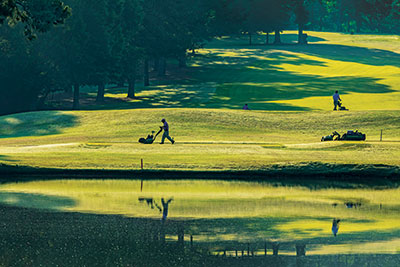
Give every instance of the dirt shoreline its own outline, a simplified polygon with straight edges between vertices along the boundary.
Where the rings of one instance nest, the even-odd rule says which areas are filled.
[[[266,182],[270,182],[280,184],[297,184],[312,187],[318,185],[335,185],[339,187],[352,187],[356,184],[359,186],[372,186],[395,187],[400,186],[400,166],[376,165],[355,165],[323,164],[317,163],[315,164],[291,165],[275,165],[263,170],[151,170],[121,170],[99,169],[69,169],[47,168],[38,168],[18,166],[0,165],[0,182],[9,182],[35,180],[68,179],[141,179],[146,180],[161,179],[198,179],[221,180],[232,180]]]

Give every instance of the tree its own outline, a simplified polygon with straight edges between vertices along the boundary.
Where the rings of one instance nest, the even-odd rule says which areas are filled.
[[[96,100],[98,102],[104,102],[105,85],[109,80],[110,75],[113,63],[115,62],[114,58],[112,57],[111,48],[112,35],[110,33],[112,28],[115,24],[113,22],[114,18],[109,5],[109,4],[115,0],[85,0],[86,4],[84,10],[82,10],[87,34],[87,41],[85,46],[81,48],[85,54],[87,61],[87,69],[86,69],[88,76],[87,84],[97,86],[98,90]]]
[[[290,0],[269,0],[270,5],[268,14],[270,15],[268,18],[269,22],[268,22],[271,27],[275,33],[275,37],[274,44],[281,44],[280,33],[282,31],[289,25],[290,15]]]
[[[0,0],[0,24],[3,24],[7,20],[9,23],[14,24],[21,22],[25,25],[25,35],[30,39],[36,38],[36,32],[45,32],[51,29],[52,26],[64,23],[69,16],[71,9],[60,0]]]
[[[86,19],[86,13],[91,12],[88,9],[90,2],[77,0],[69,0],[68,3],[71,7],[73,11],[71,18],[65,23],[65,27],[54,29],[52,33],[49,37],[49,42],[52,46],[47,53],[53,58],[64,78],[73,89],[73,109],[80,109],[80,87],[83,85],[88,84],[89,78],[89,72],[92,63],[86,49],[89,45],[91,38]]]
[[[245,13],[245,22],[243,23],[245,31],[250,35],[259,31],[268,32],[275,32],[275,39],[274,44],[281,44],[280,33],[285,27],[289,25],[290,13],[290,0],[242,0],[241,2],[243,15]],[[251,44],[251,38],[250,41]]]
[[[293,3],[293,7],[296,18],[294,22],[298,24],[298,44],[302,44],[306,43],[303,33],[304,28],[309,19],[309,13],[307,9],[306,10],[305,1],[303,0],[294,0]]]
[[[211,8],[213,10],[213,14],[212,14],[214,18],[211,27],[215,36],[219,36],[232,34],[236,34],[246,30],[247,9],[248,7],[243,0],[219,0],[215,1],[212,1]]]
[[[399,9],[399,0],[314,0],[309,4],[311,13],[310,20],[310,27],[320,30],[324,30],[350,32],[368,32],[391,33],[396,33],[400,30]]]
[[[399,28],[400,23],[396,16],[400,11],[399,1],[395,0],[366,0],[365,7],[363,12],[369,29],[382,33],[386,33],[395,32],[395,30]]]
[[[137,75],[138,66],[144,55],[145,49],[140,46],[139,35],[142,28],[143,12],[143,8],[140,0],[125,0],[123,3],[121,18],[119,25],[121,28],[119,61],[120,70],[123,79],[128,81],[128,98],[135,98],[135,86]]]
[[[58,70],[51,60],[44,53],[45,51],[39,42],[31,42],[27,40],[23,33],[24,29],[19,25],[11,28],[7,25],[3,25],[0,29],[0,92],[2,96],[0,99],[0,114],[7,114],[11,113],[35,110],[42,107],[44,98],[51,90],[55,90],[64,86],[62,80],[57,76]]]

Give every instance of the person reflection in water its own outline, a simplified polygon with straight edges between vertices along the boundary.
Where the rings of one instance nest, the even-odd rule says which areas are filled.
[[[162,212],[162,222],[164,222],[167,220],[169,205],[173,198],[171,198],[166,201],[165,202],[164,198],[161,198],[161,206],[158,205],[156,201],[155,202],[153,198],[148,198],[140,197],[138,198],[139,202],[146,202],[149,207],[150,205],[151,209],[154,209],[154,206],[158,209],[161,214]]]
[[[154,204],[153,206],[154,201],[153,198],[148,198],[140,197],[138,198],[139,202],[146,202],[148,206],[152,207],[150,208],[153,209],[154,209]]]
[[[165,201],[164,198],[161,198],[162,208],[157,206],[159,209],[161,213],[162,211],[162,222],[165,222],[167,220],[169,204],[173,199],[171,197],[169,200]]]
[[[332,222],[332,232],[335,237],[336,237],[339,229],[339,225],[340,219],[338,219],[334,218]]]

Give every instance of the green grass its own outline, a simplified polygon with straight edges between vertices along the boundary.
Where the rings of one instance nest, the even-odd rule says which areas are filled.
[[[399,37],[391,35],[350,35],[334,33],[310,32],[310,46],[301,46],[289,44],[295,40],[294,32],[290,32],[282,37],[288,45],[280,46],[247,45],[246,38],[221,38],[210,43],[189,61],[189,66],[181,77],[170,76],[147,88],[138,87],[138,99],[130,100],[124,98],[126,88],[108,88],[105,104],[87,106],[94,111],[50,111],[19,114],[0,117],[0,162],[9,165],[23,165],[39,167],[109,169],[138,169],[143,158],[146,169],[213,170],[252,170],[269,169],[271,165],[294,165],[314,163],[351,164],[373,164],[400,165],[400,70]],[[139,145],[136,140],[159,128],[161,118],[166,118],[171,126],[171,134],[177,141],[175,145]],[[356,129],[367,134],[367,142],[320,142],[321,137],[335,130],[341,133]],[[335,89],[340,90],[345,104],[351,110],[344,112],[332,112],[332,94]],[[239,109],[247,102],[253,110],[247,112]],[[89,96],[96,93],[87,87],[83,92]],[[384,142],[379,142],[381,129]]]
[[[136,109],[134,110],[63,112],[40,112],[5,116],[0,119],[3,126],[1,134],[6,138],[0,139],[0,159],[2,163],[42,167],[112,169],[139,169],[142,157],[146,169],[234,170],[267,169],[273,164],[304,164],[315,162],[341,164],[375,164],[400,165],[400,123],[398,111],[302,112],[274,112],[196,109]],[[167,118],[171,126],[171,134],[177,142],[173,145],[168,143],[162,146],[157,143],[150,145],[139,144],[137,140],[153,130],[158,130],[159,121],[163,117]],[[342,133],[351,129],[357,129],[367,134],[367,142],[320,142],[321,136],[330,134],[334,129]],[[381,128],[384,142],[379,142]]]
[[[335,90],[340,90],[345,106],[353,110],[400,110],[400,64],[399,37],[395,35],[353,35],[333,33],[309,32],[310,45],[300,46],[292,44],[296,37],[295,32],[287,32],[282,37],[287,46],[259,45],[249,46],[246,37],[234,38],[221,38],[210,43],[188,62],[190,68],[185,71],[182,80],[174,76],[169,79],[153,81],[152,86],[145,88],[138,83],[138,99],[126,100],[126,88],[108,89],[106,95],[111,103],[108,108],[172,108],[176,107],[207,108],[224,108],[237,109],[248,103],[251,109],[258,110],[330,110],[332,106],[331,96]],[[90,97],[95,98],[95,92],[88,90]],[[92,109],[108,107],[93,105]]]

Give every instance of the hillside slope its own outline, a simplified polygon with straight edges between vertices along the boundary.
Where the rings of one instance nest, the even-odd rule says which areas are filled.
[[[274,112],[197,109],[138,109],[133,110],[58,112],[38,112],[5,116],[0,119],[1,126],[0,153],[2,163],[42,167],[112,169],[136,169],[140,167],[140,159],[144,159],[146,169],[182,169],[205,170],[211,169],[224,170],[268,169],[272,164],[294,165],[318,162],[338,164],[375,164],[400,165],[400,117],[398,111],[338,112]],[[167,140],[165,145],[159,145],[160,136],[155,144],[144,145],[137,142],[140,137],[144,137],[152,130],[157,131],[161,118],[166,118],[171,127],[171,134],[177,142],[172,146]],[[321,136],[330,134],[334,129],[340,133],[356,129],[367,134],[367,142],[320,142]],[[379,142],[381,129],[383,129],[383,142]]]

